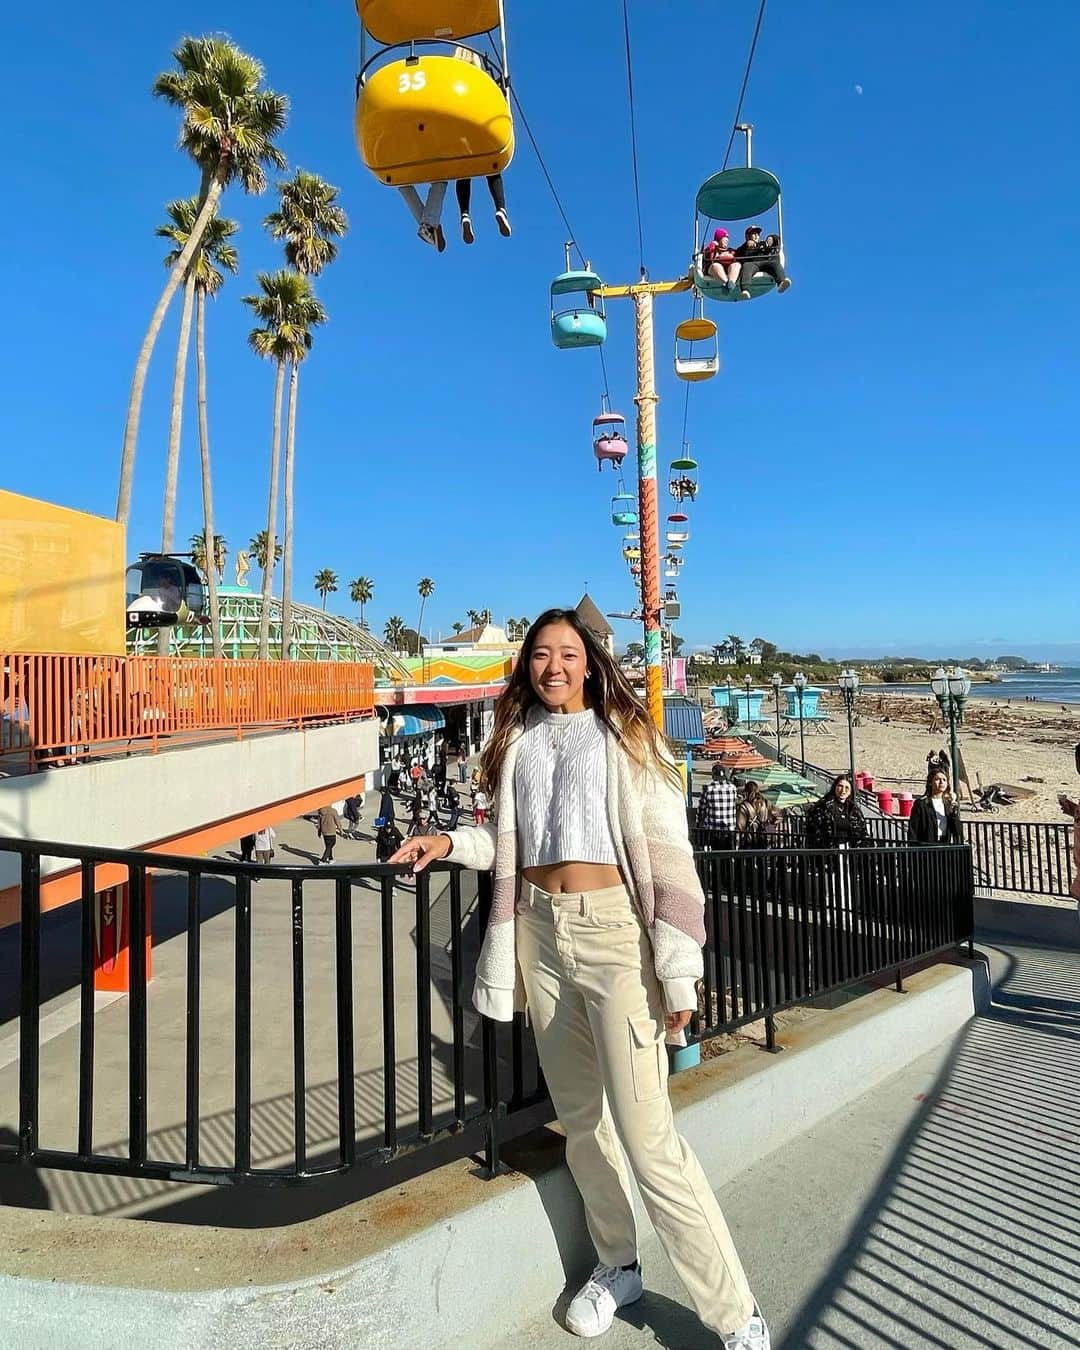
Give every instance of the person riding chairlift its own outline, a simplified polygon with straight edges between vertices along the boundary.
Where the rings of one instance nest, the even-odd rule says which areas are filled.
[[[429,184],[426,198],[422,198],[413,185],[401,185],[398,189],[418,224],[417,236],[441,252],[445,251],[446,243],[441,221],[443,206],[448,183],[442,181]],[[512,232],[506,208],[504,187],[501,172],[487,176],[487,183],[494,207],[496,225],[502,237],[510,237]],[[474,232],[469,211],[471,200],[471,178],[456,181],[455,189],[459,210],[463,243],[470,244],[474,243]],[[453,53],[454,59],[461,60],[482,69],[485,65],[480,55],[471,49],[463,46],[456,46]]]
[[[702,270],[705,275],[721,281],[725,290],[733,290],[740,273],[740,264],[730,246],[728,232],[722,228],[717,228],[714,232],[713,239],[705,245],[702,255]]]
[[[792,285],[779,258],[780,244],[779,236],[772,234],[761,240],[761,226],[754,225],[746,228],[744,243],[737,248],[734,255],[741,263],[738,275],[740,297],[745,300],[751,298],[750,283],[757,272],[763,272],[772,278],[779,294],[785,292]]]

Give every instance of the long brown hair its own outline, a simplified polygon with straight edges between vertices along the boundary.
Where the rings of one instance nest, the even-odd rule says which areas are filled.
[[[510,680],[496,703],[494,727],[480,760],[482,784],[495,796],[506,751],[512,738],[532,708],[542,704],[531,683],[531,659],[539,631],[550,624],[568,624],[581,639],[585,649],[587,675],[584,687],[586,705],[594,710],[604,725],[617,739],[633,764],[644,772],[658,766],[681,791],[681,778],[647,712],[614,659],[573,609],[551,608],[540,615],[528,630]]]
[[[925,798],[933,799],[933,779],[939,775],[943,776],[946,780],[946,787],[942,795],[947,807],[951,809],[954,801],[950,785],[948,772],[939,766],[930,769],[927,776],[924,792]]]

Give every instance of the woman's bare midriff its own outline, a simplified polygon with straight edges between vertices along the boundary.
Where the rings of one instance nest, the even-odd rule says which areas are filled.
[[[551,894],[572,893],[599,890],[625,883],[617,865],[567,861],[558,863],[522,869],[522,876],[526,881]]]

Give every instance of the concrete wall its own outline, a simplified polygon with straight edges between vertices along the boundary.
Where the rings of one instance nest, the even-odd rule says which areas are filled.
[[[567,1280],[583,1278],[592,1264],[580,1202],[553,1131],[540,1131],[516,1149],[511,1159],[519,1170],[489,1183],[477,1179],[473,1162],[454,1163],[345,1209],[283,1229],[207,1229],[0,1209],[0,1319],[21,1348],[34,1350],[210,1350],[238,1339],[249,1345],[306,1350],[445,1350],[507,1342],[515,1327],[548,1310]],[[784,1033],[785,1052],[774,1057],[754,1048],[740,1049],[671,1080],[678,1130],[696,1150],[714,1189],[874,1087],[960,1030],[989,996],[983,966],[976,963],[932,966],[909,977],[905,995],[882,989]]]
[[[136,849],[321,788],[373,773],[378,765],[377,723],[370,720],[309,730],[269,732],[243,739],[136,754],[0,780],[0,834],[10,837]],[[0,891],[19,882],[18,855],[0,853]],[[71,863],[52,859],[42,871],[60,871]]]

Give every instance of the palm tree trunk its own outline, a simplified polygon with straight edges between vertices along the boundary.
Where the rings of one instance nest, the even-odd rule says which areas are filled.
[[[208,223],[216,211],[223,187],[223,181],[219,173],[203,183],[201,190],[202,199],[200,209],[187,242],[170,272],[152,315],[137,358],[130,390],[125,423],[116,514],[116,520],[126,525],[130,509],[135,455],[142,398],[150,358],[167,309],[176,290],[184,279],[191,261],[200,245]]]
[[[216,571],[216,555],[213,519],[212,488],[206,405],[205,350],[204,334],[205,306],[205,293],[200,289],[196,295],[196,330],[195,345],[197,400],[201,469],[204,535],[208,557],[206,571],[213,656],[220,659],[223,655]]]
[[[181,437],[187,361],[190,344],[191,327],[195,290],[195,278],[193,273],[186,279],[173,376],[162,517],[161,551],[168,554],[173,548],[179,453]],[[206,545],[209,551],[212,546],[212,541],[208,539]]]
[[[290,363],[290,373],[285,448],[284,477],[284,508],[283,577],[281,659],[289,659],[291,652],[291,594],[293,551],[293,506],[295,430],[298,380],[298,362]]]
[[[276,366],[273,401],[272,434],[267,525],[267,561],[263,573],[263,584],[259,636],[259,659],[269,660],[270,605],[272,596],[272,578],[275,561],[276,541],[276,524],[280,455],[281,407],[284,371],[284,363],[279,361]]]
[[[172,552],[174,538],[174,528],[179,456],[188,351],[190,346],[191,323],[195,286],[194,274],[190,272],[185,282],[183,303],[174,364],[162,516],[161,553]],[[163,627],[158,634],[158,655],[168,655],[172,630]],[[212,544],[205,545],[212,552]]]
[[[322,593],[322,609],[325,613],[327,602],[328,592],[324,590]]]
[[[423,647],[422,630],[422,621],[424,610],[426,603],[426,597],[421,597],[421,602],[418,620],[417,631],[417,656],[421,656]]]

